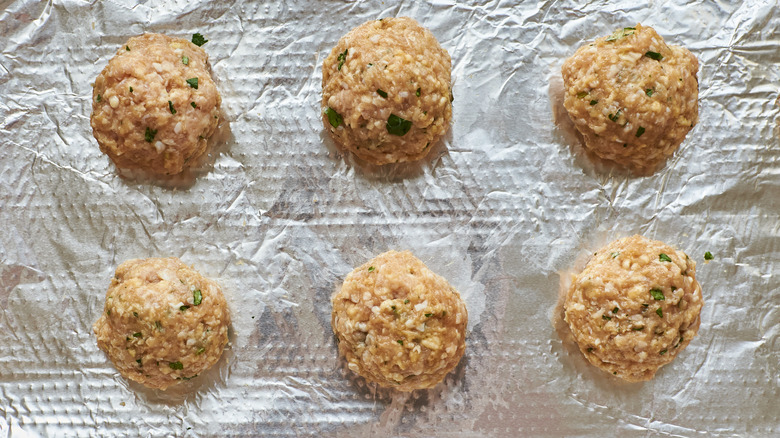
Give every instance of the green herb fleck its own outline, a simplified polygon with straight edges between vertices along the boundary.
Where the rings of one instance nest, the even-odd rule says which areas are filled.
[[[432,313],[428,313],[424,314],[425,317],[429,317],[432,316]]]
[[[111,309],[107,310],[107,312],[106,312],[109,317],[111,314],[111,310],[109,310]]]
[[[646,95],[649,97],[650,97],[654,94],[655,90],[649,88],[645,90]]]
[[[675,286],[671,286],[671,291],[674,292],[677,288]]]
[[[181,306],[180,307],[180,311],[185,311],[191,307],[187,305],[183,305]]]
[[[189,86],[197,90],[198,88],[198,79],[196,76],[195,78],[191,78],[186,80],[187,84],[191,85]]]
[[[416,96],[419,97],[420,97],[421,93],[421,88],[418,88],[416,91]]]
[[[664,253],[660,253],[659,256],[659,261],[672,262],[672,260],[668,255]]]
[[[606,315],[602,315],[602,319],[606,320],[608,321],[612,319],[612,318]]]
[[[637,129],[636,136],[637,138],[641,137],[645,132],[645,128],[641,126]]]
[[[591,100],[590,103],[591,106],[593,106],[597,104],[598,104],[598,100]]]
[[[684,338],[682,337],[684,336],[681,336],[678,341],[674,346],[673,348],[677,348],[682,342]]]
[[[136,362],[140,365],[142,365],[142,360],[140,359],[136,359]]]
[[[168,101],[169,105],[169,109],[171,113],[172,114],[176,114],[177,111],[174,108],[172,101]]]
[[[326,111],[326,114],[330,123],[332,127],[337,128],[343,123],[343,119],[341,115],[336,112],[336,111],[329,107],[328,107]]]
[[[606,40],[607,42],[614,41],[627,36],[632,35],[635,33],[635,28],[631,27],[625,27],[627,28],[619,29],[617,30],[610,35]]]
[[[101,102],[102,101],[102,97],[99,93],[96,98],[97,103],[98,102]]]
[[[129,46],[126,45],[126,51],[131,51],[131,48],[130,50]]]
[[[204,353],[206,348],[202,347],[200,348],[196,351],[196,355],[199,355]]]
[[[139,338],[142,337],[142,333],[141,332],[137,332],[133,334],[133,337]]]
[[[340,71],[342,67],[346,60],[346,58],[348,54],[348,49],[345,49],[345,51],[338,55],[337,59],[339,62],[337,69]]]
[[[202,293],[200,289],[196,289],[193,293],[193,303],[196,307],[202,303]]]
[[[388,97],[388,94],[384,91],[380,89],[377,89],[376,91],[381,97],[386,98]]]
[[[650,293],[655,300],[665,300],[665,297],[663,293],[660,289],[652,289],[651,288]]]
[[[138,317],[138,313],[136,312],[132,312],[133,316],[137,318]]]
[[[614,114],[610,113],[608,116],[609,119],[614,122],[617,122],[620,116],[621,110],[619,110]]]
[[[372,272],[376,269],[375,268],[374,266],[370,266],[368,269],[368,272]]]
[[[663,57],[660,53],[649,51],[647,51],[644,56],[648,57],[654,60],[660,61],[664,58]]]
[[[133,87],[129,87],[129,92],[132,93],[133,93]]]
[[[145,136],[145,141],[151,143],[156,135],[158,131],[157,130],[153,130],[148,127],[147,127],[145,131],[144,138]]]
[[[404,119],[395,115],[396,114],[391,114],[388,119],[386,124],[386,128],[389,134],[397,136],[402,136],[406,134],[410,130],[412,126],[412,122]]]
[[[445,317],[447,313],[446,311],[442,311],[442,317]]]
[[[711,252],[707,251],[706,253],[705,251],[704,258],[706,260],[710,260],[714,259],[713,254],[712,256]]]
[[[588,351],[589,353],[594,351],[594,348],[592,347],[588,347],[587,349],[587,353]]]
[[[197,104],[196,106],[195,102],[191,102],[190,104],[193,108],[197,108]]]
[[[157,331],[162,331],[162,325],[160,321],[155,321],[155,327],[159,330]]]
[[[200,33],[194,33],[192,37],[192,43],[200,47],[201,46],[208,42]]]
[[[637,327],[632,327],[632,331],[640,331],[644,329],[644,326],[635,326]]]
[[[619,256],[620,254],[620,252],[613,252],[611,255],[613,259]]]
[[[589,94],[587,91],[581,91],[575,96],[579,99],[581,99],[585,97]]]
[[[659,307],[656,311],[656,313],[657,313],[659,317],[663,318],[663,313],[662,308]]]
[[[615,314],[619,312],[619,307],[615,307],[612,311],[613,314]]]
[[[184,65],[188,65],[189,63],[189,57],[185,55],[183,55],[181,60]]]
[[[410,301],[409,299],[405,299],[404,302],[404,304],[408,304]]]
[[[403,346],[403,340],[397,340],[397,344],[398,343]]]
[[[667,349],[665,349],[661,351],[660,350],[659,355],[665,355],[663,354],[667,353]]]
[[[174,370],[181,370],[183,369],[183,365],[180,361],[176,361],[176,362],[169,363],[169,367]]]

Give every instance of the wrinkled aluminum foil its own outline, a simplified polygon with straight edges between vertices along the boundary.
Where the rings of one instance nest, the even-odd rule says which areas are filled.
[[[780,284],[776,270],[780,254],[780,125],[777,99],[780,80],[780,12],[776,1],[712,2],[476,2],[317,1],[258,2],[9,0],[0,1],[0,344],[0,436],[448,436],[778,436],[780,432]],[[453,58],[454,116],[450,133],[428,159],[418,163],[365,169],[338,151],[323,128],[320,113],[321,63],[341,35],[365,21],[390,16],[412,16],[433,32]],[[700,60],[700,120],[675,155],[654,176],[639,178],[592,161],[585,153],[562,107],[560,65],[581,44],[638,22],[654,27],[669,43],[686,45]],[[90,135],[91,83],[121,44],[144,31],[187,37],[196,31],[204,34],[228,124],[210,159],[192,178],[161,182],[120,176]],[[699,337],[651,382],[627,385],[587,364],[560,323],[559,294],[592,252],[607,242],[636,232],[678,246],[696,260],[705,300]],[[468,350],[457,369],[435,389],[404,394],[370,386],[346,370],[331,334],[329,297],[352,268],[387,249],[409,249],[461,291],[470,312]],[[231,344],[213,370],[168,392],[152,391],[121,378],[97,346],[91,327],[102,311],[105,293],[115,267],[127,258],[176,255],[222,285],[233,313]]]

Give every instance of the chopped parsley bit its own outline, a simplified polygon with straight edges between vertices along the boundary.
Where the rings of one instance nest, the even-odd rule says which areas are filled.
[[[684,338],[683,337],[682,335],[676,344],[675,344],[673,348],[677,348],[682,342]]]
[[[674,292],[677,288],[675,286],[671,286],[671,291]]]
[[[111,310],[109,310],[111,309],[107,310],[107,312],[106,312],[109,317],[111,314]]]
[[[617,307],[615,307],[612,311],[613,315],[614,314],[619,312],[619,308]]]
[[[346,58],[348,54],[348,49],[345,49],[345,51],[338,55],[337,60],[339,61],[337,69],[340,71],[342,67],[345,62]]]
[[[659,261],[672,262],[672,260],[668,255],[664,253],[660,253],[659,256]]]
[[[612,318],[606,315],[602,315],[602,319],[606,320],[608,321],[612,319]]]
[[[397,344],[398,343],[403,346],[403,340],[397,340]]]
[[[187,305],[183,305],[181,306],[180,307],[180,311],[185,311],[191,307]]]
[[[133,93],[133,87],[129,87],[129,92],[132,93]]]
[[[204,353],[206,348],[202,347],[200,348],[196,351],[196,355],[199,355]]]
[[[343,119],[341,115],[336,112],[336,111],[329,107],[328,107],[326,111],[327,112],[325,112],[332,127],[337,128],[343,123]]]
[[[598,100],[591,100],[590,103],[591,106],[593,106],[597,104],[598,104]]]
[[[644,329],[644,326],[635,326],[637,327],[632,327],[632,331],[640,331]]]
[[[198,79],[196,76],[195,78],[191,78],[186,80],[187,84],[191,85],[189,86],[197,90],[198,88]]]
[[[193,293],[193,303],[196,307],[202,303],[202,293],[200,289],[196,289]]]
[[[622,147],[625,147],[623,148],[627,147],[627,143],[624,143]]]
[[[421,93],[421,88],[418,88],[416,91],[416,96],[419,97],[420,97]]]
[[[405,299],[404,302],[404,304],[408,304],[410,301],[409,299]]]
[[[585,97],[589,94],[587,91],[582,91],[578,93],[577,96],[578,99],[581,99]]]
[[[660,289],[652,289],[651,288],[650,293],[655,300],[665,300],[665,297],[663,293]]]
[[[145,141],[151,143],[156,135],[158,131],[157,130],[153,130],[148,127],[146,127],[145,134],[144,133]]]
[[[621,110],[619,110],[614,114],[610,113],[608,116],[609,119],[614,122],[617,122],[620,116]]]
[[[96,98],[97,103],[98,102],[101,102],[102,101],[102,97],[99,93]]]
[[[174,370],[182,370],[183,368],[183,364],[179,361],[175,362],[169,363],[169,367]]]
[[[162,331],[162,325],[160,321],[155,321],[155,327],[160,331]]]
[[[142,365],[142,360],[140,359],[136,359],[136,362],[140,365]]]
[[[131,48],[130,50],[129,46],[126,45],[126,51],[131,51]]]
[[[183,55],[181,60],[184,65],[188,65],[189,63],[189,57],[185,55]]]
[[[613,252],[611,255],[613,259],[619,256],[620,254],[620,252]]]
[[[377,89],[376,91],[381,97],[386,98],[388,97],[388,94],[384,91],[380,89]]]
[[[376,269],[375,268],[374,266],[370,266],[368,269],[368,272],[372,272]]]
[[[172,114],[176,114],[177,111],[174,108],[172,101],[168,101],[169,105],[169,109],[171,113]]]
[[[136,312],[132,312],[133,315],[135,315],[133,316],[137,318],[138,317],[138,313]]]
[[[133,334],[133,337],[139,338],[142,337],[142,333],[141,332],[137,332]]]
[[[646,308],[647,307],[650,305],[646,303],[642,303],[641,305]]]
[[[637,130],[636,135],[637,138],[641,137],[645,132],[645,128],[640,126]]]
[[[196,106],[195,102],[191,102],[190,104],[193,108],[197,108],[197,104]]]
[[[645,90],[645,92],[648,97],[651,97],[653,95],[654,91],[654,90],[649,88]]]
[[[588,351],[589,353],[595,350],[594,349],[593,347],[588,347],[587,349],[587,353]]]
[[[659,307],[656,311],[656,313],[657,313],[659,317],[663,318],[663,313],[662,308]]]
[[[661,351],[660,350],[659,355],[665,355],[663,354],[667,353],[667,349],[665,349]]]
[[[398,136],[402,136],[406,134],[410,130],[412,126],[412,122],[404,119],[395,115],[396,114],[391,114],[388,119],[386,125],[387,132],[392,135]]]
[[[424,314],[425,317],[429,317],[432,316],[432,313],[428,313]]]
[[[644,56],[648,57],[654,60],[660,61],[664,58],[663,57],[660,53],[649,51],[647,51]]]
[[[610,35],[606,40],[607,42],[614,41],[627,36],[632,35],[635,33],[635,28],[631,27],[625,27],[627,28],[619,29],[617,30]]]
[[[707,251],[706,253],[705,251],[704,258],[706,260],[710,260],[714,259],[713,254],[712,256],[711,252]]]
[[[200,33],[194,33],[192,37],[192,43],[200,47],[201,46],[208,42]]]

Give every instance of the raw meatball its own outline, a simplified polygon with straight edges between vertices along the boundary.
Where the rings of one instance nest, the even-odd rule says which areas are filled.
[[[104,350],[122,376],[152,388],[164,389],[183,380],[189,380],[214,365],[219,359],[228,340],[229,311],[220,287],[213,281],[204,277],[176,258],[131,259],[118,267],[106,295],[105,310],[93,327],[99,347]]]
[[[452,114],[450,81],[451,73],[451,58],[432,34],[411,18],[401,17],[366,22],[342,37],[323,63],[323,91],[322,108],[324,125],[336,142],[362,159],[375,164],[382,164],[420,160],[447,131]]]
[[[465,305],[460,296],[445,279],[431,271],[409,251],[399,252],[389,250],[348,274],[340,290],[333,297],[332,327],[339,340],[339,350],[345,356],[349,368],[369,381],[403,391],[434,387],[457,365],[465,350],[465,340],[468,315]]]
[[[215,132],[219,122],[221,98],[208,71],[208,57],[204,50],[189,41],[158,34],[146,34],[132,38],[120,48],[96,79],[93,89],[93,109],[91,120],[94,135],[102,151],[108,155],[117,167],[142,170],[156,175],[170,175],[180,173],[206,151],[208,138]]]
[[[695,262],[684,253],[658,241],[637,235],[614,241],[596,253],[582,272],[575,279],[567,295],[564,306],[565,317],[580,349],[590,363],[627,381],[641,381],[651,379],[660,367],[672,361],[689,343],[697,333],[700,323],[699,315],[703,304],[701,289],[695,277]]]
[[[562,72],[565,90],[564,105],[571,119],[584,138],[586,148],[601,158],[611,160],[639,174],[651,172],[672,155],[698,119],[698,61],[692,53],[683,47],[666,45],[663,39],[651,28],[637,24],[635,28],[625,28],[578,49],[573,56],[564,62]]]

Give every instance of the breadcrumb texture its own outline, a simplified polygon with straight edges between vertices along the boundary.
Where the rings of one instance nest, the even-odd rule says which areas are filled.
[[[354,270],[346,278],[341,288],[333,297],[332,327],[339,340],[339,349],[346,359],[350,370],[381,386],[406,391],[436,386],[458,364],[465,351],[465,341],[468,316],[465,304],[459,295],[445,279],[430,270],[410,252],[389,251],[380,255]]]
[[[684,253],[661,242],[635,235],[612,242],[598,251],[574,281],[568,292],[564,305],[565,318],[580,349],[590,363],[625,380],[632,382],[650,380],[661,366],[669,363],[687,346],[697,333],[700,323],[700,313],[703,303],[700,284],[696,281],[695,262]]]
[[[108,356],[122,376],[152,388],[165,389],[184,380],[189,380],[214,365],[219,359],[228,340],[229,311],[220,287],[213,281],[204,277],[176,258],[130,259],[119,266],[107,292],[104,313],[93,326],[98,345]]]
[[[442,48],[432,33],[407,16],[371,21],[363,24],[342,37],[323,63],[322,100],[323,123],[335,142],[360,158],[375,165],[418,160],[426,156],[433,146],[448,130],[452,114],[451,95],[451,59],[447,51]],[[413,123],[408,132],[401,136],[388,133],[387,124],[391,114]],[[343,118],[343,123],[335,128],[329,121],[327,109],[330,108]]]
[[[601,158],[613,161],[637,174],[651,174],[675,151],[698,120],[698,61],[692,53],[683,47],[667,45],[654,29],[637,24],[635,28],[620,29],[613,34],[581,47],[561,66],[565,90],[564,105],[575,125],[584,138],[585,148]],[[661,60],[653,59],[653,52],[662,55]]]
[[[180,173],[199,158],[207,149],[207,141],[215,132],[220,120],[221,98],[208,70],[208,56],[203,49],[188,41],[159,34],[146,34],[130,39],[121,47],[96,79],[93,90],[91,125],[100,149],[110,157],[117,167],[128,169],[138,169],[157,175],[171,175]],[[197,78],[197,89],[187,83],[188,79]]]

